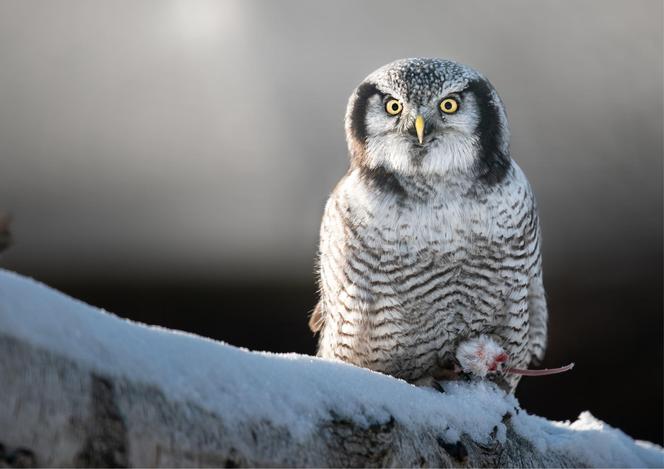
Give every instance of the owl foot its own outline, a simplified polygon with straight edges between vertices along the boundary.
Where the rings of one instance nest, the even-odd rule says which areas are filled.
[[[412,382],[414,385],[422,387],[429,387],[441,392],[445,392],[441,383],[443,381],[463,379],[467,377],[467,376],[462,370],[457,360],[452,353],[448,352],[443,356],[439,358],[436,367],[428,374]]]
[[[503,372],[503,368],[510,357],[501,346],[496,343],[493,339],[485,335],[480,335],[479,337],[462,342],[457,349],[456,358],[463,372],[480,377],[484,377],[490,374],[498,374]]]
[[[431,388],[439,392],[443,393],[445,392],[439,380],[432,376],[426,376],[411,382],[415,386],[427,388]]]

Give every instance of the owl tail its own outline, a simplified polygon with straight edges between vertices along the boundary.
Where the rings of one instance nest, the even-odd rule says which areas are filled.
[[[569,371],[574,367],[575,363],[571,363],[567,365],[562,367],[547,369],[533,369],[507,368],[504,372],[514,374],[525,376],[543,376],[557,374]]]

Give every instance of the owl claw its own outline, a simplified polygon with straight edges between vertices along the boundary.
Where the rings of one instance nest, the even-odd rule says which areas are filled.
[[[411,383],[419,387],[431,388],[439,392],[443,393],[445,392],[440,382],[436,377],[432,376],[426,376],[413,381]]]

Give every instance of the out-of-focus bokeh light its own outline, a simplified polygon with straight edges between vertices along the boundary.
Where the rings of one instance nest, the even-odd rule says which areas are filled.
[[[179,37],[196,45],[203,46],[224,41],[229,38],[234,30],[241,27],[240,7],[239,2],[232,0],[219,1],[215,0],[171,0],[167,2],[171,5],[170,13],[173,27]]]

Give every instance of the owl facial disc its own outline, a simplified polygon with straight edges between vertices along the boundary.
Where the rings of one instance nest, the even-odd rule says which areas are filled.
[[[509,165],[509,133],[506,116],[500,99],[491,84],[478,72],[469,67],[448,60],[420,58],[398,60],[373,72],[359,85],[350,98],[346,116],[346,132],[353,165],[408,176],[442,176],[460,174],[489,181],[500,181]]]

